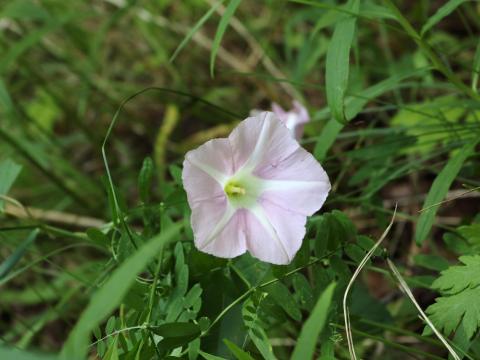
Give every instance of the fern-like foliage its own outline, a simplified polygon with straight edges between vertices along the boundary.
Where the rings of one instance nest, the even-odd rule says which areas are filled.
[[[443,296],[436,299],[436,303],[430,306],[427,311],[431,319],[445,334],[449,334],[462,324],[468,337],[471,338],[480,326],[480,255],[475,255],[471,256],[463,256],[459,259],[464,265],[451,266],[446,270],[442,272],[440,277],[432,284],[432,287],[439,290]]]
[[[474,288],[480,285],[480,255],[476,255],[472,256],[463,256],[458,259],[465,265],[456,266],[452,266],[442,272],[440,277],[432,283],[432,287],[446,293],[455,294],[467,288]]]
[[[242,313],[243,321],[247,329],[247,332],[249,337],[255,345],[265,360],[276,360],[273,350],[263,326],[262,322],[258,315],[259,309],[259,305],[266,294],[262,294],[257,302],[251,297],[244,303],[242,309]]]

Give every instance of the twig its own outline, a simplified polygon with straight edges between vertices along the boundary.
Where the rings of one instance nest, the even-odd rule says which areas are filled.
[[[343,308],[345,325],[345,329],[347,337],[347,342],[351,359],[357,360],[353,342],[353,338],[351,329],[349,313],[347,305],[347,300],[349,292],[355,281],[361,271],[373,254],[377,248],[385,238],[389,232],[394,222],[395,217],[397,208],[396,206],[390,223],[380,238],[376,243],[369,251],[366,255],[362,260],[357,268],[348,284],[344,294],[343,301]]]
[[[19,206],[16,204],[7,203],[4,212],[9,215],[22,219],[26,218],[48,222],[59,223],[84,228],[100,228],[106,224],[103,220],[86,216],[52,210],[46,210],[38,208]]]
[[[480,190],[480,187],[477,187],[461,193],[445,200],[431,205],[427,207],[420,210],[419,209],[419,213],[426,211],[434,207],[443,205],[444,204],[449,202],[460,198],[463,197],[468,194],[473,193],[479,190]],[[480,195],[480,194],[478,195],[479,197]]]
[[[413,294],[403,278],[394,264],[390,259],[387,259],[387,262],[394,275],[398,281],[400,289],[408,296],[417,309],[419,313],[421,318],[428,324],[435,334],[439,339],[445,346],[455,360],[461,360],[460,358],[454,350],[442,335],[436,328],[434,325],[423,311],[419,304],[417,302]]]

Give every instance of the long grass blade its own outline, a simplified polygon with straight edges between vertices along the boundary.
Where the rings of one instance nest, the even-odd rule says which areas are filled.
[[[391,220],[388,226],[377,242],[375,244],[369,251],[362,260],[355,271],[352,277],[345,290],[343,300],[343,311],[344,315],[345,327],[347,338],[347,342],[351,359],[354,360],[358,360],[355,352],[352,333],[351,329],[349,313],[347,303],[348,295],[356,279],[377,248],[381,244],[388,234],[390,230],[393,225],[397,209],[396,206]]]
[[[314,355],[317,340],[326,323],[328,317],[328,313],[336,285],[336,283],[331,283],[324,291],[318,300],[310,316],[305,323],[301,331],[291,359],[295,360],[312,359]]]
[[[216,32],[212,46],[210,61],[210,73],[213,78],[214,74],[214,69],[216,56],[218,52],[223,36],[228,26],[230,20],[233,16],[236,10],[240,4],[242,0],[231,0],[228,5],[221,19]]]
[[[421,318],[426,322],[435,334],[444,345],[455,360],[460,360],[460,358],[454,350],[442,335],[436,328],[434,325],[423,311],[420,306],[417,302],[413,294],[405,281],[396,267],[390,259],[387,259],[387,262],[392,272],[397,280],[398,280],[400,289],[405,292],[405,293],[409,298],[415,306],[419,313]]]
[[[17,247],[13,253],[0,264],[0,280],[3,280],[20,260],[24,255],[28,248],[35,240],[37,236],[39,231],[37,229],[32,231],[26,239]]]
[[[472,90],[476,92],[478,92],[478,82],[480,71],[480,40],[477,45],[474,57],[472,71]]]
[[[415,237],[417,244],[421,245],[428,235],[434,223],[436,214],[438,208],[432,205],[439,203],[444,199],[451,185],[457,176],[467,158],[472,155],[479,140],[465,144],[447,163],[435,179],[429,191],[426,199],[422,208],[429,210],[422,211],[418,220],[415,233]]]
[[[63,359],[68,360],[85,358],[87,351],[90,332],[114,310],[118,306],[129,289],[133,284],[137,276],[170,240],[179,232],[181,225],[177,224],[169,228],[161,234],[154,237],[138,249],[131,257],[126,260],[114,271],[110,277],[96,293],[92,297],[88,306],[83,312],[75,326],[68,336],[61,353]]]
[[[185,37],[176,49],[170,58],[169,62],[173,62],[182,50],[190,41],[194,35],[203,25],[213,14],[217,9],[225,0],[221,0],[218,2],[207,11],[192,28]]]
[[[336,26],[328,48],[326,60],[326,92],[328,104],[331,110],[334,119],[341,123],[346,123],[345,109],[344,108],[345,95],[348,85],[350,62],[350,50],[354,37],[356,26],[356,21],[357,17],[348,15],[342,18]],[[360,4],[359,0],[351,0],[346,8],[355,14],[358,14]]]
[[[427,32],[444,18],[453,12],[456,8],[468,0],[450,0],[441,6],[435,13],[435,14],[430,17],[421,30],[421,36],[424,36]]]

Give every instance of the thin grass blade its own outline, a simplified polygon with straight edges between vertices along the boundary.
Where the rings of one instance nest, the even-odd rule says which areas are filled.
[[[456,8],[468,0],[450,0],[440,7],[435,13],[435,14],[430,17],[424,25],[421,30],[421,36],[422,36],[443,19],[453,12]]]
[[[212,46],[210,61],[210,73],[213,78],[214,75],[214,69],[216,56],[220,47],[221,41],[230,21],[241,2],[241,0],[231,0],[226,8],[225,12],[222,17],[218,26],[214,39]]]
[[[176,49],[170,58],[169,62],[173,62],[178,55],[183,49],[190,41],[195,34],[212,15],[225,0],[221,0],[218,2],[207,11],[192,28],[185,37]]]
[[[418,245],[421,245],[428,235],[434,223],[436,214],[438,207],[432,205],[439,203],[444,199],[451,185],[457,176],[467,158],[472,155],[479,140],[465,144],[447,163],[435,179],[424,203],[423,208],[429,210],[422,211],[418,220],[415,234],[415,238]]]
[[[37,236],[39,231],[36,229],[30,233],[28,237],[19,245],[11,255],[0,264],[0,280],[3,280],[20,260],[24,255],[29,246],[34,242]]]
[[[5,159],[4,161],[0,162],[0,195],[6,195],[10,189],[21,170],[22,166],[9,159]],[[0,197],[0,211],[4,210],[3,209],[4,203]]]
[[[356,279],[360,273],[363,268],[367,263],[378,247],[381,244],[388,234],[390,230],[393,225],[396,213],[397,207],[396,206],[390,223],[374,246],[372,247],[359,264],[345,290],[343,300],[343,308],[345,325],[345,329],[347,337],[347,342],[350,355],[351,359],[355,360],[357,359],[354,347],[353,341],[353,337],[350,324],[350,320],[348,308],[347,303],[348,295]]]
[[[476,92],[478,91],[478,82],[480,70],[480,40],[477,45],[476,50],[474,57],[472,69],[472,90]]]
[[[293,360],[313,359],[317,340],[326,323],[328,317],[328,313],[336,285],[336,283],[331,283],[324,291],[318,300],[310,316],[303,327],[300,334],[292,356]]]
[[[400,289],[405,292],[405,293],[416,307],[418,311],[420,316],[430,327],[435,334],[444,345],[455,360],[460,360],[460,358],[454,350],[447,341],[437,329],[424,312],[414,297],[412,292],[396,267],[390,259],[387,259],[387,262],[392,272],[397,280],[398,280]]]

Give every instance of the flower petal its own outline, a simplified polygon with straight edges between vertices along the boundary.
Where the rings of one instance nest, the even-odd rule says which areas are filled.
[[[206,208],[201,209],[196,213],[195,222],[192,212],[192,226],[195,232],[196,225],[201,224],[201,226],[197,228],[195,240],[195,244],[198,249],[202,251],[219,257],[228,258],[232,258],[243,254],[246,250],[246,241],[244,227],[245,229],[244,209],[237,210],[227,204],[227,208],[221,219],[210,218],[209,214],[204,212]],[[209,231],[206,232],[200,231],[208,227],[207,223],[211,224]],[[206,221],[207,218],[212,221]]]
[[[192,209],[197,203],[211,200],[212,199],[222,198],[226,203],[226,197],[221,184],[210,175],[190,161],[186,159],[183,164],[182,179],[184,187],[186,191],[188,202]]]
[[[297,116],[297,124],[304,124],[309,122],[310,121],[310,117],[306,108],[302,104],[295,100],[293,103],[294,109],[291,111],[294,112]]]
[[[300,146],[286,126],[273,113],[265,112],[256,116],[248,118],[235,128],[227,139],[215,139],[186,154],[182,176],[192,214],[191,220],[196,247],[202,251],[221,257],[231,258],[240,255],[248,249],[253,255],[261,260],[277,264],[290,264],[301,245],[305,232],[306,216],[312,214],[322,206],[330,189],[328,177],[315,158]],[[224,190],[230,181],[238,185],[244,195],[255,196],[252,202],[236,202],[230,201]]]
[[[310,216],[321,208],[327,197],[331,187],[328,176],[316,159],[311,154],[301,147],[296,148],[298,149],[278,163],[259,166],[255,171],[255,175],[262,179],[262,198],[283,208],[308,216]]]
[[[230,142],[233,150],[233,155],[235,166],[235,171],[250,172],[260,164],[265,163],[275,163],[292,154],[300,145],[293,139],[285,125],[271,112],[263,112],[257,116],[248,118],[239,124],[232,132],[229,137]]]
[[[261,260],[275,264],[287,264],[292,261],[301,244],[306,231],[305,229],[306,217],[301,215],[279,207],[264,200],[261,204],[249,210],[246,215],[245,220],[247,231],[247,248],[251,254]]]
[[[192,211],[191,220],[195,244],[199,250],[221,257],[234,257],[246,252],[244,236],[237,231],[240,226],[241,218],[235,216],[235,211],[228,202],[223,188],[224,184],[233,171],[231,146],[228,139],[214,139],[187,153],[183,164],[182,179],[187,195],[188,202]]]
[[[214,139],[207,142],[195,149],[188,152],[185,156],[185,160],[184,164],[188,162],[206,173],[223,186],[228,176],[230,176],[234,173],[232,158],[232,150],[228,139]]]
[[[293,109],[287,112],[276,103],[272,103],[272,109],[274,113],[287,127],[292,133],[294,137],[299,141],[303,135],[304,129],[304,125],[310,121],[310,118],[307,109],[296,100],[293,103]]]

